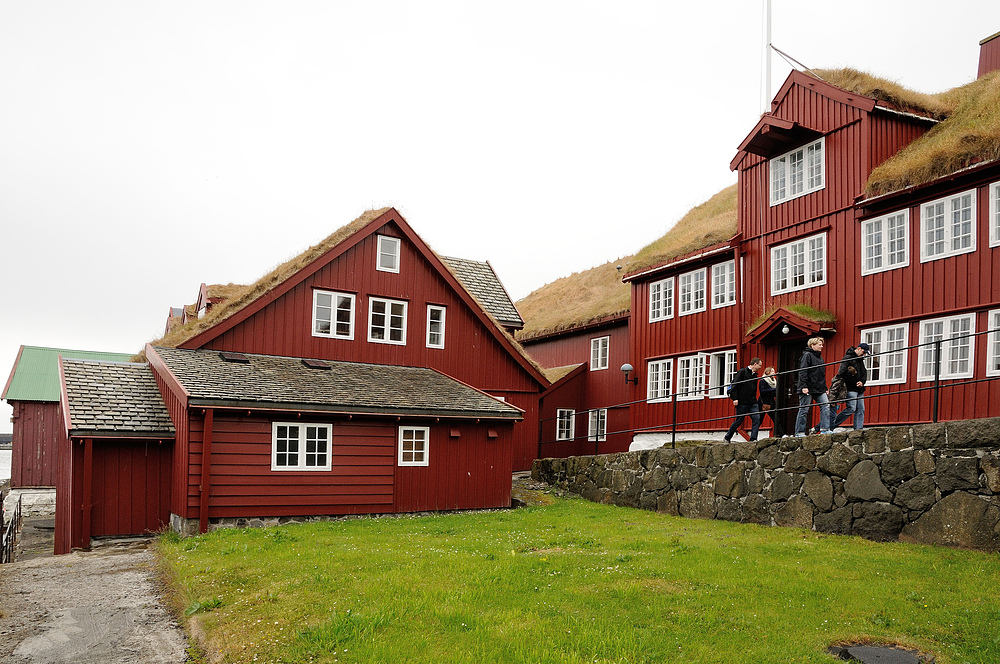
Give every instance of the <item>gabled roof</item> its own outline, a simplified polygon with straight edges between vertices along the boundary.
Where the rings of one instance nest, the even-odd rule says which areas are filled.
[[[524,322],[506,290],[489,262],[482,262],[460,258],[440,256],[440,258],[464,286],[496,320],[506,327],[519,329],[523,327]]]
[[[790,329],[794,329],[801,333],[811,336],[827,330],[832,330],[836,320],[835,316],[830,312],[817,310],[808,305],[800,303],[777,307],[761,316],[749,326],[744,340],[751,343],[758,343],[767,338],[772,341],[780,340],[786,333],[782,329],[787,325]]]
[[[68,432],[73,436],[130,437],[173,437],[175,431],[151,370],[148,364],[78,360],[63,357],[60,369],[64,387],[64,416]]]
[[[419,416],[476,419],[521,420],[524,412],[515,407],[432,369],[425,368],[319,360],[309,360],[316,368],[310,366],[301,358],[237,353],[246,361],[229,361],[217,350],[190,350],[147,346],[146,353],[154,369],[184,395],[189,406],[328,412],[390,416]]]
[[[119,362],[128,362],[132,355],[128,354],[39,347],[22,345],[19,351],[4,390],[0,398],[9,400],[47,402],[58,402],[60,398],[59,357]]]

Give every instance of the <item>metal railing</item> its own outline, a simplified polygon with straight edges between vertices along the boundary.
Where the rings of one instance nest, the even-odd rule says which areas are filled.
[[[906,350],[907,355],[911,349],[933,348],[933,376],[920,371],[925,362],[919,351],[917,357],[918,381],[930,383],[926,386],[891,390],[876,394],[864,393],[865,401],[913,393],[932,391],[932,403],[931,414],[932,422],[938,422],[940,413],[940,397],[942,390],[980,383],[994,383],[1000,380],[1000,373],[982,378],[951,377],[953,372],[942,373],[942,363],[957,360],[944,357],[942,351],[945,345],[955,349],[955,342],[985,335],[1000,335],[1000,329],[989,329],[984,331],[944,337],[933,341],[903,346],[886,352],[867,354],[865,358],[870,376],[872,363],[878,358],[891,356]],[[656,404],[672,402],[672,416],[670,421],[656,425],[605,432],[604,436],[656,432],[663,432],[666,427],[670,427],[672,447],[676,445],[677,427],[718,422],[733,422],[735,413],[723,416],[697,419],[677,420],[677,405],[686,395],[699,395],[698,400],[707,396],[710,390],[722,390],[723,395],[731,380],[723,385],[671,393],[665,398],[641,399],[574,412],[574,417],[585,415],[595,411],[627,408],[637,404],[650,403]],[[595,441],[590,433],[567,438],[539,441],[539,452],[543,444],[570,443],[586,439],[590,442],[595,442],[595,454],[600,441]],[[765,412],[769,414],[800,410],[797,404],[755,413],[763,420]],[[796,380],[801,369],[792,369],[771,375]],[[975,365],[975,355],[970,352],[969,357],[957,361],[967,361],[970,375],[974,375]],[[850,399],[830,400],[831,420],[835,414],[835,406]],[[833,365],[840,366],[844,357],[821,365],[825,369]],[[866,387],[880,387],[899,383],[869,382]],[[540,419],[539,427],[543,422],[558,421],[558,416]],[[990,358],[998,351],[988,346],[987,353]],[[1000,338],[994,336],[990,341],[994,344],[1000,344]],[[996,400],[996,413],[1000,416],[1000,400]],[[810,407],[819,407],[815,401]]]
[[[21,500],[19,496],[11,517],[3,527],[2,540],[0,544],[0,564],[13,562],[17,541],[20,532],[22,515]]]

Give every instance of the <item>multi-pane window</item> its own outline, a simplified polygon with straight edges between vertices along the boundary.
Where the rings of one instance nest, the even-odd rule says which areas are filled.
[[[732,305],[736,303],[735,261],[733,260],[712,266],[712,307],[717,308]]]
[[[909,265],[908,241],[909,209],[862,222],[862,274],[869,274]]]
[[[313,323],[312,332],[313,336],[354,339],[354,308],[355,296],[351,294],[317,290],[314,292],[313,311]]]
[[[704,311],[706,307],[706,271],[704,268],[683,274],[678,277],[679,285],[679,316]]]
[[[273,422],[272,428],[271,470],[331,470],[331,452],[332,424],[309,424]]]
[[[868,344],[870,349],[865,361],[868,372],[868,384],[897,384],[906,382],[907,347],[908,343],[908,325],[903,324],[893,326],[863,330],[861,334],[861,341]]]
[[[1000,182],[990,184],[989,190],[990,194],[990,206],[989,210],[990,228],[990,246],[1000,246]]]
[[[972,190],[924,204],[921,209],[921,263],[958,254],[974,251],[976,246],[975,225],[976,191]]]
[[[987,354],[987,375],[993,376],[1000,375],[1000,310],[993,310],[988,313],[987,321],[989,332],[987,336],[988,343]]]
[[[709,365],[709,397],[714,398],[726,397],[726,387],[731,383],[737,371],[737,355],[735,350],[729,350],[710,354],[708,359]]]
[[[445,329],[446,309],[444,306],[432,305],[428,305],[427,310],[427,332],[426,345],[430,348],[445,348]]]
[[[672,360],[668,359],[650,361],[647,364],[647,400],[651,402],[656,401],[665,401],[670,400],[672,394],[671,390],[672,380]]]
[[[918,380],[933,380],[935,376],[937,341],[941,341],[940,364],[940,378],[945,379],[964,378],[971,377],[973,372],[974,339],[973,335],[975,315],[971,314],[956,316],[920,322],[920,364]]]
[[[589,441],[606,441],[607,413],[607,409],[596,409],[590,411],[589,417],[588,436]]]
[[[610,336],[595,338],[591,340],[591,351],[590,370],[602,370],[608,368],[609,358],[609,346]]]
[[[821,189],[825,186],[824,138],[821,138],[811,143],[770,160],[770,205],[775,205]]]
[[[826,267],[825,234],[819,234],[771,248],[771,273],[772,295],[818,286],[826,283]]]
[[[575,436],[575,411],[571,409],[557,409],[556,418],[557,425],[556,430],[556,440],[572,440]]]
[[[429,427],[400,426],[398,437],[398,466],[429,466]]]
[[[649,287],[650,296],[650,305],[649,318],[650,322],[671,318],[674,316],[674,278],[672,277],[667,279],[651,283]]]
[[[705,355],[695,355],[678,358],[677,363],[677,400],[702,399],[705,395],[704,364]]]
[[[371,297],[370,301],[368,341],[372,342],[405,345],[406,341],[406,335],[405,331],[407,302]]]
[[[378,253],[376,266],[377,270],[382,271],[398,273],[399,269],[400,239],[381,235],[377,237],[377,249]]]

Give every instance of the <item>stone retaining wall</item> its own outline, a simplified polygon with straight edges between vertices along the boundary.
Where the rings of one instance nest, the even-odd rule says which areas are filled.
[[[872,428],[861,431],[740,443],[710,443],[673,449],[667,447],[605,455],[535,460],[532,477],[569,490],[595,502],[653,510],[680,516],[805,528],[827,533],[850,534],[881,541],[896,540],[967,547],[995,552],[1000,550],[1000,417],[906,427]]]

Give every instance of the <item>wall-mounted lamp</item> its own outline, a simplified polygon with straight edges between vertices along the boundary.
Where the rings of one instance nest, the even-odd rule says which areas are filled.
[[[626,363],[621,366],[621,370],[624,374],[626,384],[627,383],[638,384],[638,377],[629,379],[629,375],[634,369],[630,363]]]
[[[790,330],[789,326],[786,323],[782,328],[781,330],[782,334],[786,335],[789,334]]]

